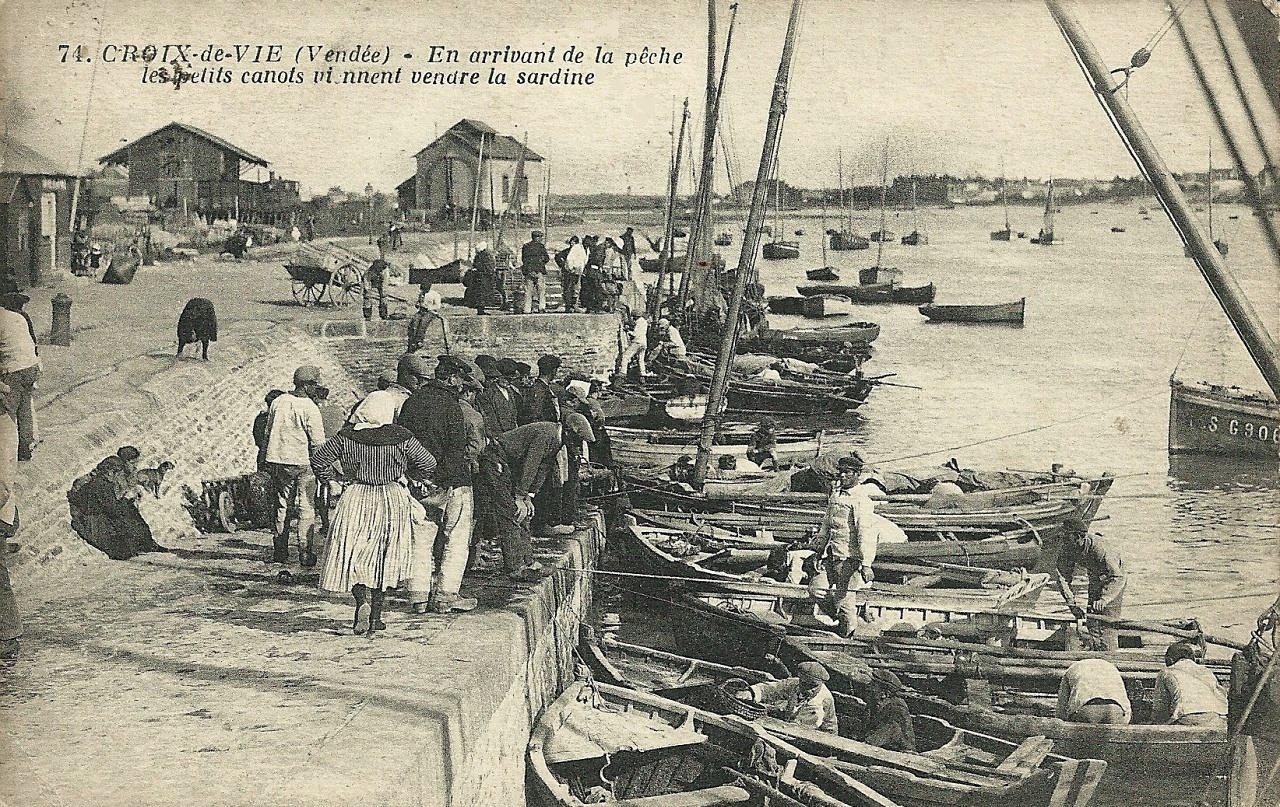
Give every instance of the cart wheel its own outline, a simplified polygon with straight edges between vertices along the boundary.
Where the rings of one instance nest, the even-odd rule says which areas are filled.
[[[325,292],[325,286],[319,285],[296,279],[292,281],[292,289],[294,298],[304,307],[313,306],[317,304]]]
[[[362,297],[362,276],[358,268],[351,264],[346,264],[333,271],[329,285],[329,293],[332,303],[339,307],[346,307]]]
[[[235,508],[234,499],[230,491],[224,491],[219,492],[217,499],[217,519],[224,532],[231,533],[237,532],[238,526],[235,515]]]

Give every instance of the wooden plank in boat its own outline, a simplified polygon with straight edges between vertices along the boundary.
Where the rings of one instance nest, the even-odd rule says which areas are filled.
[[[1040,766],[1046,756],[1052,751],[1053,742],[1040,734],[1026,739],[1007,757],[995,769],[1017,774],[1028,774]]]
[[[664,794],[609,802],[612,807],[715,807],[719,805],[746,803],[752,798],[748,791],[735,785],[722,785],[720,786],[685,792]]]

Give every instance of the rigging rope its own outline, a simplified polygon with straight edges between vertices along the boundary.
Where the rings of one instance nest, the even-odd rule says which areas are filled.
[[[1149,61],[1154,50],[1173,27],[1182,13],[1190,4],[1193,0],[1185,0],[1182,4],[1176,8],[1172,9],[1166,18],[1142,47],[1133,54],[1129,65],[1111,71],[1112,74],[1123,73],[1124,77],[1111,92],[1125,88],[1127,97],[1129,81],[1134,71],[1146,65]]]

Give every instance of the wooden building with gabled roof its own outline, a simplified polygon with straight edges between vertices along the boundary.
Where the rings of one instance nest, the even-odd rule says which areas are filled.
[[[230,142],[190,124],[171,122],[100,158],[99,162],[108,165],[121,165],[128,169],[128,196],[147,196],[160,211],[180,211],[210,220],[218,218],[273,224],[293,224],[301,204],[297,182],[277,178],[266,160]],[[260,175],[263,169],[267,171],[265,179]]]

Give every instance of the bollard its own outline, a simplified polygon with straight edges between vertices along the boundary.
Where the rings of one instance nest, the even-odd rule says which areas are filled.
[[[74,301],[67,294],[59,292],[52,300],[52,322],[50,334],[50,344],[69,347],[71,343],[71,308]]]

